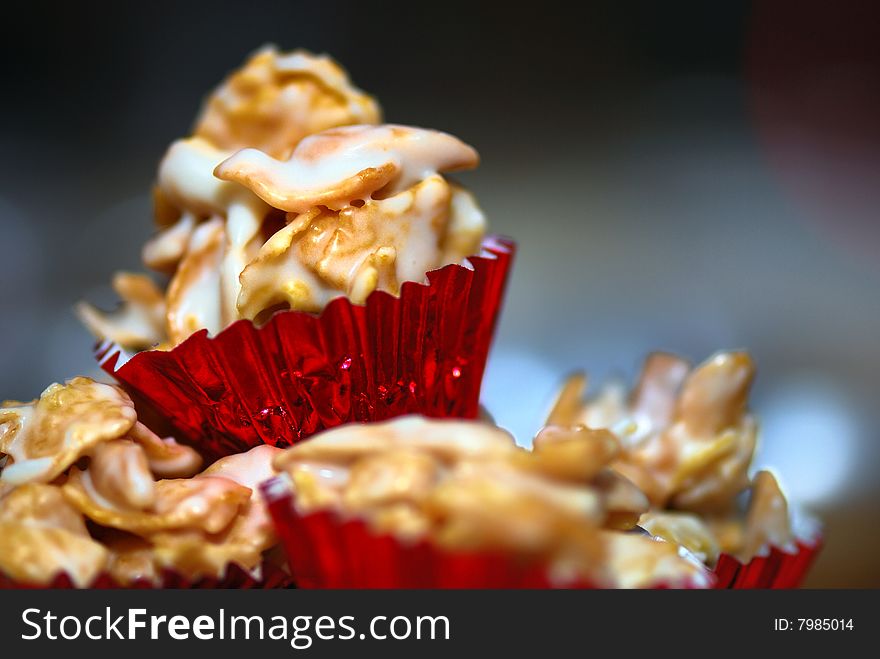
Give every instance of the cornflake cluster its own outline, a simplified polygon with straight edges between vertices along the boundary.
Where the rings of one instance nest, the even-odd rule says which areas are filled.
[[[104,572],[125,585],[139,580],[160,584],[163,570],[171,570],[195,580],[201,577],[222,577],[233,562],[258,577],[264,554],[276,544],[275,534],[255,486],[271,475],[271,461],[279,450],[265,445],[242,454],[225,457],[203,471],[199,453],[168,438],[160,438],[138,421],[132,402],[121,389],[79,376],[63,384],[53,384],[36,400],[26,403],[7,401],[0,408],[0,454],[5,462],[0,473],[0,571],[24,583],[47,584],[64,572],[78,588],[88,585]]]
[[[547,420],[550,425],[566,427],[581,425],[593,428],[611,428],[621,439],[621,450],[610,466],[640,488],[650,500],[651,508],[638,523],[651,533],[683,545],[712,566],[722,551],[747,561],[768,544],[786,548],[793,540],[786,500],[774,476],[765,470],[750,478],[749,471],[755,450],[757,425],[746,404],[755,369],[750,356],[743,352],[720,352],[693,369],[684,359],[665,353],[651,353],[634,388],[629,392],[617,382],[605,385],[593,399],[583,399],[587,379],[581,373],[567,380]],[[737,498],[745,491],[751,493],[747,512],[741,513]]]
[[[221,459],[204,469],[198,451],[156,434],[140,422],[131,398],[121,389],[82,377],[48,387],[38,400],[0,405],[0,574],[26,584],[49,584],[61,573],[83,588],[105,573],[124,585],[143,581],[159,586],[167,571],[190,579],[221,578],[234,564],[259,579],[261,566],[277,561],[275,533],[257,487],[278,472],[287,476],[299,515],[330,510],[343,520],[356,519],[402,543],[430,542],[446,552],[490,552],[547,567],[552,584],[586,583],[604,587],[709,586],[710,570],[723,551],[746,561],[771,545],[784,548],[793,542],[786,500],[771,472],[749,473],[756,443],[756,423],[746,405],[755,367],[746,352],[719,353],[696,368],[670,354],[650,354],[633,390],[611,383],[587,399],[585,375],[570,377],[531,449],[519,448],[509,434],[488,422],[405,417],[382,423],[345,425],[319,434],[284,451],[267,445]],[[326,56],[261,50],[209,96],[191,136],[173,142],[161,162],[154,192],[156,234],[143,248],[144,265],[170,278],[164,291],[146,274],[118,273],[112,283],[124,304],[111,314],[81,303],[79,315],[96,335],[132,350],[172,348],[200,329],[214,334],[240,318],[260,325],[279,309],[318,312],[340,295],[359,305],[375,290],[398,295],[404,282],[423,282],[428,271],[478,255],[487,223],[473,197],[443,174],[476,167],[477,151],[450,134],[383,123],[377,101],[353,86],[344,70]],[[751,500],[743,512],[737,502],[747,490]]]
[[[507,432],[485,423],[404,417],[380,424],[350,425],[327,431],[282,453],[275,460],[275,467],[289,475],[301,514],[330,508],[344,517],[365,519],[374,530],[410,542],[426,539],[449,551],[500,550],[547,564],[553,580],[561,584],[583,581],[609,587],[692,586],[708,584],[708,577],[700,563],[681,555],[676,544],[621,530],[632,528],[649,505],[643,493],[608,467],[621,450],[612,433],[602,430],[547,428],[538,435],[533,451],[519,448]]]
[[[284,55],[269,47],[258,53],[211,94],[191,136],[172,143],[161,163],[154,194],[157,235],[143,247],[144,265],[171,277],[164,293],[148,276],[120,272],[112,282],[124,305],[109,314],[83,302],[78,308],[81,319],[98,338],[111,340],[128,349],[171,348],[202,328],[214,334],[239,318],[262,323],[277,310],[320,311],[331,299],[343,296],[360,305],[375,290],[398,294],[403,281],[423,281],[427,272],[478,253],[487,222],[472,196],[441,173],[476,167],[479,158],[474,149],[450,135],[431,130],[382,124],[378,102],[353,86],[344,71],[329,58],[298,51]]]

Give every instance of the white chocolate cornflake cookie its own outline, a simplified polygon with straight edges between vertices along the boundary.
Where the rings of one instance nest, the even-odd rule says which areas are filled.
[[[608,431],[574,427],[551,426],[541,430],[531,451],[517,447],[508,433],[482,422],[402,417],[385,423],[345,425],[318,435],[279,454],[274,465],[291,479],[298,511],[334,510],[343,518],[364,519],[376,532],[391,534],[403,542],[428,539],[448,551],[504,551],[520,558],[547,561],[553,579],[565,583],[580,579],[611,587],[645,587],[653,584],[686,585],[708,579],[702,566],[678,555],[678,545],[629,536],[617,529],[631,528],[647,508],[647,499],[636,487],[608,468],[620,451],[618,440]]]

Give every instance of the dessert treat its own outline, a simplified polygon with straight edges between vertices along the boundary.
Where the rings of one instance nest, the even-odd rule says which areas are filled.
[[[656,587],[707,587],[710,577],[697,561],[682,556],[676,544],[628,532],[647,508],[647,498],[631,483],[607,467],[619,450],[617,438],[603,430],[545,428],[532,450],[520,449],[507,432],[482,422],[434,420],[409,415],[386,423],[354,424],[327,431],[276,456],[274,465],[285,474],[264,487],[280,535],[287,549],[293,574],[301,587],[443,587],[591,586],[635,588]]]
[[[446,180],[440,173],[476,167],[477,151],[448,134],[410,127],[378,124],[382,116],[376,101],[351,85],[345,72],[329,58],[298,51],[283,55],[269,47],[259,52],[210,96],[191,137],[174,141],[160,164],[154,196],[158,234],[143,247],[145,265],[172,277],[164,296],[146,277],[121,273],[113,282],[124,304],[114,313],[104,313],[85,303],[79,306],[81,319],[98,336],[130,350],[173,347],[201,328],[215,334],[241,317],[261,323],[279,309],[319,312],[334,297],[344,296],[359,305],[376,289],[398,295],[403,281],[423,281],[427,272],[478,254],[487,223],[471,194]]]
[[[276,310],[321,311],[331,299],[343,296],[360,305],[377,289],[398,295],[403,281],[423,281],[426,272],[478,253],[485,229],[485,219],[469,192],[447,181],[440,172],[477,166],[477,152],[454,137],[435,131],[393,125],[361,126],[331,129],[303,139],[283,163],[257,149],[245,149],[233,154],[197,137],[174,142],[160,165],[157,191],[166,206],[179,210],[179,218],[144,247],[145,264],[172,275],[162,308],[152,296],[148,307],[141,298],[132,301],[150,312],[140,315],[147,321],[164,308],[168,346],[177,345],[200,328],[214,334],[242,317],[262,325]],[[82,315],[99,335],[136,350],[155,334],[153,323],[143,323],[140,335],[132,330],[132,312],[116,312],[121,324],[113,325],[111,317],[85,305]]]
[[[448,133],[382,123],[376,101],[353,87],[344,72],[329,59],[300,52],[284,55],[270,49],[258,54],[211,95],[191,137],[174,141],[160,164],[154,196],[158,234],[143,247],[144,264],[171,277],[164,293],[146,276],[122,273],[113,282],[124,304],[110,313],[82,303],[78,315],[103,343],[97,352],[103,367],[125,387],[141,408],[167,420],[175,436],[200,444],[208,455],[217,457],[263,443],[285,446],[322,429],[350,421],[378,420],[413,412],[436,416],[476,417],[481,379],[513,249],[510,243],[485,237],[486,221],[473,196],[444,174],[477,166],[477,151]]]
[[[434,130],[383,123],[379,106],[331,59],[301,51],[284,54],[271,47],[257,53],[209,95],[190,136],[172,142],[159,166],[153,197],[156,233],[142,249],[143,264],[168,279],[164,286],[145,274],[118,272],[112,284],[123,304],[111,313],[80,303],[79,316],[101,341],[96,357],[121,387],[80,377],[48,387],[38,400],[0,405],[0,587],[283,587],[294,578],[300,587],[536,587],[683,588],[797,586],[820,543],[794,528],[786,499],[771,472],[750,473],[757,428],[746,402],[755,370],[747,353],[720,353],[696,368],[669,354],[651,354],[633,392],[611,385],[585,401],[585,377],[570,378],[531,449],[522,449],[478,407],[481,381],[514,250],[512,242],[486,235],[486,220],[473,196],[448,175],[478,166],[478,152],[454,136]]]
[[[53,384],[36,400],[26,403],[6,401],[0,408],[0,453],[4,461],[0,474],[0,585],[64,586],[82,587],[120,585],[128,586],[193,585],[235,586],[282,585],[289,582],[277,566],[265,564],[264,555],[278,543],[264,505],[257,492],[257,484],[271,475],[271,462],[278,449],[263,445],[243,454],[228,456],[202,471],[202,458],[194,449],[157,436],[139,422],[130,399],[120,388],[77,377],[63,384]]]
[[[684,359],[665,353],[654,353],[646,359],[641,375],[631,392],[614,382],[603,387],[594,398],[584,399],[587,379],[581,373],[568,379],[548,417],[548,423],[565,425],[582,424],[592,428],[610,428],[620,439],[621,451],[612,464],[614,470],[630,479],[648,496],[652,510],[643,515],[638,524],[649,532],[685,547],[711,567],[729,566],[733,560],[744,566],[772,552],[793,557],[817,551],[819,541],[814,529],[805,529],[801,538],[794,532],[786,500],[773,474],[763,470],[750,478],[750,469],[756,445],[757,422],[748,409],[748,394],[755,374],[754,364],[746,352],[720,352],[693,369]],[[749,505],[742,511],[739,498],[744,491],[749,493]],[[764,569],[764,577],[771,586],[774,576]],[[784,578],[796,578],[790,572]]]

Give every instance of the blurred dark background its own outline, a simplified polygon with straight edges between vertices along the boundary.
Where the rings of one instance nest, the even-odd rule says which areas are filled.
[[[575,14],[568,3],[494,4],[469,3],[263,2],[198,4],[168,2],[46,5],[30,3],[4,20],[0,122],[0,398],[33,398],[52,380],[94,371],[90,338],[70,312],[76,299],[112,302],[107,283],[115,269],[139,269],[139,248],[152,231],[149,190],[158,160],[171,139],[187,134],[204,94],[264,42],[328,52],[347,67],[357,85],[379,97],[389,121],[444,129],[475,145],[484,157],[480,170],[461,177],[478,195],[495,231],[514,236],[521,245],[505,313],[483,393],[497,420],[528,442],[564,373],[585,366],[597,381],[617,373],[632,378],[645,352],[662,347],[699,361],[720,348],[748,347],[760,365],[753,406],[764,421],[760,462],[777,468],[793,499],[823,518],[828,544],[809,582],[816,586],[880,586],[880,478],[880,399],[876,377],[880,366],[880,70],[877,12],[870,3],[589,3]]]

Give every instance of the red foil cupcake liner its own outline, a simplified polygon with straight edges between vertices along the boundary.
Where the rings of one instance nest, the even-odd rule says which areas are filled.
[[[128,584],[120,583],[107,573],[100,574],[87,588],[92,589],[272,589],[293,587],[293,580],[289,573],[277,566],[270,563],[263,563],[259,580],[238,565],[231,564],[223,577],[209,577],[192,580],[172,570],[163,570],[159,584],[146,580],[141,580]],[[57,576],[48,584],[30,584],[17,581],[0,572],[0,590],[17,589],[76,589],[69,575],[62,573]]]
[[[467,259],[472,268],[452,264],[426,274],[428,283],[404,282],[399,298],[380,291],[370,295],[365,305],[357,306],[342,297],[331,302],[320,315],[294,311],[278,312],[260,329],[248,321],[237,321],[211,339],[203,329],[170,351],[144,351],[129,358],[119,346],[105,341],[95,352],[102,368],[122,384],[146,419],[163,418],[178,439],[191,442],[213,459],[265,443],[285,447],[324,429],[354,421],[376,421],[410,413],[436,417],[477,418],[481,382],[514,251],[514,243],[494,236],[484,242],[482,254]]]
[[[822,545],[821,536],[807,540],[796,540],[794,548],[784,549],[771,546],[765,555],[756,556],[744,564],[737,559],[727,554],[721,554],[713,572],[716,580],[715,589],[784,589],[799,588],[814,559],[821,549]]]
[[[342,520],[335,512],[323,511],[300,515],[295,509],[293,496],[286,478],[282,476],[267,480],[261,488],[280,539],[287,552],[289,564],[297,587],[333,589],[540,589],[559,587],[553,584],[544,566],[535,562],[517,562],[509,555],[498,552],[447,552],[425,541],[412,544],[404,544],[392,536],[375,534],[361,520]],[[587,582],[567,583],[564,588],[588,589],[597,587]]]

